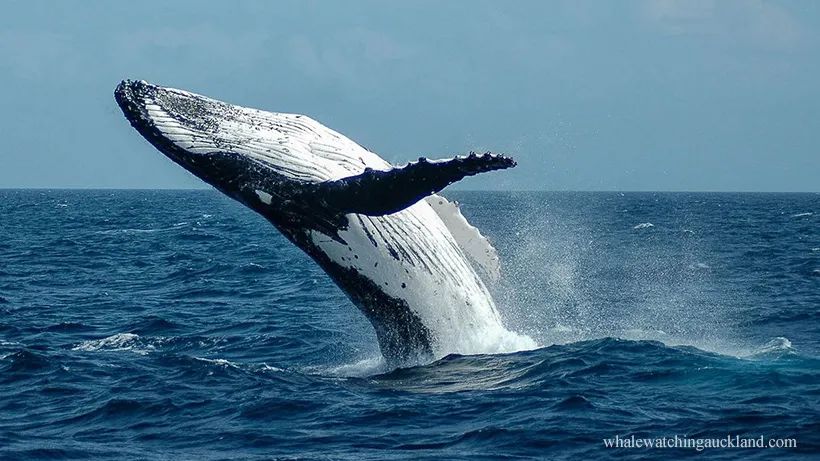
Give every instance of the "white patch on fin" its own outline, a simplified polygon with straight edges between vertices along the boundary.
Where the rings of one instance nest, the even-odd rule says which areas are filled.
[[[272,195],[269,194],[265,192],[259,190],[255,190],[256,195],[257,195],[262,202],[268,205],[271,205],[272,201]]]
[[[500,277],[500,264],[497,252],[487,238],[483,236],[477,228],[471,225],[461,213],[457,205],[438,195],[432,195],[426,198],[427,203],[433,208],[449,230],[466,256],[488,276],[491,282],[497,282]]]

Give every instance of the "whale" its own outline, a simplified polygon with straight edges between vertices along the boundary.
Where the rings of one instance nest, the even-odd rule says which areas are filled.
[[[488,287],[497,282],[500,274],[499,257],[489,240],[461,214],[458,204],[438,194],[445,187],[468,176],[514,167],[516,163],[511,157],[486,151],[439,160],[421,159],[395,166],[352,140],[305,115],[273,112],[234,105],[184,90],[160,86],[140,80],[122,80],[114,91],[115,100],[132,127],[162,154],[211,186],[263,216],[285,237],[318,264],[372,324],[382,356],[391,364],[421,363],[450,354],[501,353],[536,347],[531,338],[507,329]]]

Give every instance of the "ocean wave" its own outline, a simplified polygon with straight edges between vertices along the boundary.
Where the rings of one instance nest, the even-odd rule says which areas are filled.
[[[95,234],[104,235],[131,234],[146,234],[167,232],[182,229],[191,225],[190,222],[182,221],[167,227],[149,228],[133,228],[111,229],[96,231]],[[200,225],[197,221],[196,226]]]
[[[224,367],[228,367],[238,369],[242,368],[237,364],[228,360],[219,358],[215,359],[212,359],[200,357],[193,356],[192,358],[199,361]]]
[[[407,368],[400,368],[379,374],[359,377],[349,376],[352,380],[364,379],[369,385],[412,393],[443,394],[455,392],[539,389],[543,387],[566,386],[569,381],[608,380],[616,379],[631,382],[674,382],[689,383],[694,379],[708,381],[729,376],[742,376],[755,370],[746,365],[749,359],[779,359],[786,355],[798,357],[787,338],[776,338],[748,355],[722,354],[687,345],[669,345],[659,341],[636,339],[602,338],[545,347],[537,350],[500,355],[479,355],[473,356],[451,355],[430,364]],[[567,410],[586,405],[584,399],[570,398],[557,404],[557,408]]]
[[[791,215],[792,218],[805,217],[811,216],[815,213],[811,212],[803,212],[799,213]]]
[[[167,320],[161,317],[155,316],[148,316],[128,325],[128,330],[138,335],[143,334],[151,335],[159,333],[166,333],[170,331],[176,331],[182,328],[182,326],[175,322]]]
[[[188,379],[196,381],[217,376],[226,376],[245,377],[252,376],[269,380],[277,381],[289,380],[299,374],[290,373],[288,370],[263,363],[246,363],[219,357],[208,357],[176,353],[157,353],[158,361],[162,366],[171,368],[180,373]]]
[[[265,363],[263,363],[257,368],[261,371],[270,372],[285,372],[286,370],[282,368],[271,366]]]
[[[331,366],[319,366],[309,367],[304,370],[306,373],[323,376],[342,377],[362,377],[375,375],[389,371],[383,357],[380,353],[379,355],[365,358],[346,364]]]
[[[166,338],[155,338],[149,341],[143,340],[139,335],[132,333],[119,333],[100,339],[84,341],[71,349],[74,351],[93,352],[102,351],[112,352],[119,351],[129,351],[141,355],[145,355],[156,350],[155,344],[163,342]]]
[[[62,323],[54,324],[44,328],[45,331],[60,332],[77,332],[88,331],[93,329],[93,327],[77,322],[60,322]]]
[[[633,229],[645,229],[655,227],[653,223],[649,222],[643,222],[645,223],[641,223],[634,226]]]
[[[256,263],[250,262],[238,268],[238,272],[241,274],[261,274],[271,272],[264,266]]]
[[[746,354],[741,356],[743,358],[776,358],[788,355],[797,354],[790,340],[785,337],[777,337],[772,339],[763,345],[758,347]]]
[[[145,228],[147,229],[135,228],[111,229],[107,230],[97,231],[94,233],[101,235],[133,234],[146,234],[171,231],[178,228],[174,226],[164,228]]]
[[[21,349],[2,356],[1,360],[7,364],[5,368],[1,368],[4,373],[25,374],[35,372],[40,372],[44,370],[50,369],[53,364],[50,358],[46,354],[28,349]]]

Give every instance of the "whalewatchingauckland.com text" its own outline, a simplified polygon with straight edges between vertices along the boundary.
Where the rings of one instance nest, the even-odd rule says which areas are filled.
[[[638,437],[634,435],[622,437],[618,434],[611,438],[604,438],[603,443],[606,448],[635,448],[639,449],[666,448],[686,448],[698,451],[715,448],[797,448],[797,440],[792,438],[767,438],[763,436],[755,437],[744,437],[737,435],[729,435],[717,438],[694,438],[675,435],[671,437]]]

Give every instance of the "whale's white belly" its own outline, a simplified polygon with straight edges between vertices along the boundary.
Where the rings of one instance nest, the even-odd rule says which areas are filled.
[[[392,215],[381,216],[347,215],[348,228],[338,233],[346,245],[317,231],[311,231],[312,241],[333,261],[346,269],[353,269],[376,284],[385,294],[405,301],[414,314],[419,317],[431,333],[433,354],[439,357],[452,353],[468,354],[509,352],[537,346],[531,339],[505,329],[490,293],[485,284],[473,268],[449,230],[433,208],[425,201],[421,201]]]

